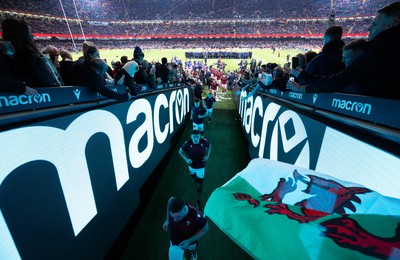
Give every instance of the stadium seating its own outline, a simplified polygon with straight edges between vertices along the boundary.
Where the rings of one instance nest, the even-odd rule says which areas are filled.
[[[263,0],[247,2],[233,1],[213,1],[209,4],[199,0],[191,0],[187,1],[183,0],[170,1],[156,0],[130,1],[114,1],[108,0],[92,1],[78,0],[74,1],[70,0],[62,0],[61,2],[67,17],[76,17],[75,6],[80,18],[91,20],[153,20],[157,19],[166,20],[226,19],[249,18],[253,19],[258,18],[294,18],[315,17],[317,13],[319,17],[327,17],[331,11],[332,8],[330,0],[289,0],[285,1],[273,0]],[[51,16],[62,16],[63,12],[59,0],[53,0],[49,1],[43,0],[33,1],[2,1],[0,5],[0,9],[5,10],[29,11],[39,14],[47,14]],[[381,6],[383,6],[392,1],[386,0],[373,0],[359,1],[337,0],[333,8],[337,16],[350,16],[371,15]]]

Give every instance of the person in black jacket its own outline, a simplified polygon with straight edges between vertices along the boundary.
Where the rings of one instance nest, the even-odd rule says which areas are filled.
[[[161,65],[160,63],[156,64],[156,78],[161,78],[161,82],[163,83],[167,83],[169,82],[170,70],[168,67],[168,61],[166,57],[163,57],[161,61]]]
[[[112,90],[105,87],[106,81],[103,75],[107,71],[108,67],[104,60],[100,59],[94,59],[92,60],[86,60],[82,62],[75,63],[73,67],[73,73],[74,77],[73,84],[77,86],[85,86],[89,87],[104,96],[109,98],[114,99],[121,101],[126,101],[130,99],[130,95],[129,92],[123,94],[117,93]]]
[[[15,62],[15,80],[23,82],[32,87],[47,87],[60,86],[64,84],[59,73],[50,60],[43,55],[38,49],[35,43],[34,43],[32,34],[28,26],[25,21],[9,18],[2,21],[2,35],[3,41],[10,41],[15,50],[14,58]]]
[[[143,67],[142,63],[144,59],[144,55],[145,56],[142,50],[139,46],[136,46],[134,49],[134,56],[133,60],[137,63],[139,67],[137,72],[134,75],[134,76],[133,80],[138,84],[148,84],[147,80],[147,76],[144,68]]]
[[[60,49],[60,55],[62,59],[59,63],[60,65],[60,67],[61,75],[66,86],[68,86],[72,85],[73,78],[72,71],[74,62],[71,54],[66,50],[62,49],[61,51]]]
[[[346,68],[340,72],[329,76],[311,75],[305,71],[291,70],[292,74],[309,83],[306,87],[291,88],[296,91],[315,93],[316,92],[342,92],[344,88],[353,84],[359,84],[363,95],[367,95],[385,98],[400,99],[400,89],[398,75],[400,56],[400,2],[395,2],[377,11],[377,15],[369,29],[369,40],[362,55],[361,55]]]
[[[332,26],[327,28],[324,34],[323,41],[324,39],[324,45],[322,51],[314,58],[308,62],[305,71],[312,75],[329,75],[337,73],[344,69],[344,65],[342,61],[342,49],[345,43],[341,40],[342,34],[342,27],[338,26]]]
[[[0,92],[9,92],[13,93],[30,95],[34,95],[38,93],[35,89],[28,87],[24,82],[13,80],[14,66],[14,61],[13,57],[14,53],[14,49],[11,44],[11,42],[0,41]]]

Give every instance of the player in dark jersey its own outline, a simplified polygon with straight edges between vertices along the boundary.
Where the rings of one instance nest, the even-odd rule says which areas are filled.
[[[207,139],[201,138],[200,132],[197,130],[193,130],[191,135],[191,139],[185,142],[182,146],[179,151],[180,156],[185,160],[188,165],[189,170],[190,174],[194,179],[197,193],[196,196],[196,207],[199,208],[200,206],[200,201],[205,173],[205,169],[206,163],[209,158],[211,150],[211,145]]]
[[[203,107],[205,107],[207,111],[208,115],[208,125],[212,124],[211,123],[211,121],[213,110],[213,109],[216,103],[216,99],[213,97],[212,93],[208,93],[207,97],[203,100]]]
[[[196,98],[194,102],[194,105],[191,111],[191,116],[190,118],[193,122],[193,130],[198,130],[200,131],[202,136],[203,136],[204,130],[204,118],[208,116],[207,110],[203,107],[201,105],[200,100]]]
[[[197,250],[198,240],[206,234],[209,228],[207,221],[203,213],[202,213],[197,209],[187,203],[181,197],[173,197],[169,199],[167,206],[167,218],[163,225],[163,230],[168,231],[168,227],[170,227],[170,247],[169,252],[171,260],[173,252],[181,255],[182,260],[185,249],[191,252],[191,260],[197,260]]]

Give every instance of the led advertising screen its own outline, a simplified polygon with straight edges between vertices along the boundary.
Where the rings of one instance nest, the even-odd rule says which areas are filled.
[[[139,190],[163,157],[170,148],[170,139],[183,124],[192,98],[189,88],[185,88],[151,95],[128,102],[120,103],[102,108],[57,118],[0,132],[0,208],[0,259],[102,259],[108,251],[140,202]]]
[[[242,121],[242,126],[249,142],[249,151],[251,158],[264,158],[284,162],[320,172],[347,181],[357,183],[376,191],[383,195],[400,199],[400,192],[398,188],[400,184],[399,172],[400,166],[400,158],[383,150],[338,131],[304,115],[295,112],[259,96],[254,96],[247,99],[243,99],[247,94],[243,90],[239,104],[239,111]]]

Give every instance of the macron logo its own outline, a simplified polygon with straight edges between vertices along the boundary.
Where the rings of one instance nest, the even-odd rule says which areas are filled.
[[[318,97],[318,94],[314,94],[313,97],[313,103],[314,105]]]
[[[80,99],[80,95],[81,91],[80,89],[77,89],[73,90],[73,91],[75,95],[78,100]]]
[[[332,107],[345,110],[358,112],[359,113],[370,115],[372,109],[372,105],[367,103],[363,103],[354,101],[355,102],[345,100],[337,99],[334,98],[332,101]]]

